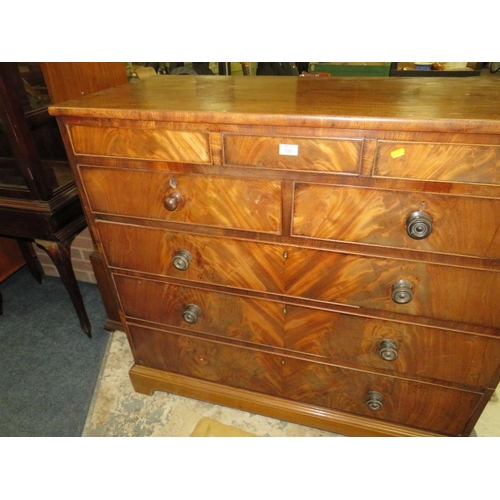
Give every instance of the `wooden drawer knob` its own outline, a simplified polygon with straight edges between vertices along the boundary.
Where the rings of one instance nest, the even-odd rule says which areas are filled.
[[[391,296],[393,301],[399,304],[405,304],[410,303],[414,296],[414,288],[413,283],[405,279],[401,279],[392,284],[392,292]]]
[[[406,229],[409,236],[414,239],[422,239],[427,238],[431,234],[433,227],[433,222],[432,218],[428,213],[421,211],[416,211],[409,214],[406,220]]]
[[[366,403],[369,409],[373,411],[377,411],[382,409],[383,407],[383,395],[376,391],[369,391],[366,397]]]
[[[201,310],[197,305],[193,304],[188,304],[185,309],[182,315],[184,320],[188,323],[192,324],[196,323],[201,315]]]
[[[173,191],[164,198],[164,203],[163,201],[165,208],[169,211],[174,211],[182,205],[183,201],[183,199],[181,193],[177,191]]]
[[[187,270],[192,259],[192,258],[191,254],[187,251],[185,250],[181,250],[177,252],[177,254],[173,257],[172,261],[173,265],[177,270],[183,271]]]
[[[384,339],[379,342],[379,355],[383,360],[388,361],[394,361],[398,356],[398,346],[396,342],[390,339]]]

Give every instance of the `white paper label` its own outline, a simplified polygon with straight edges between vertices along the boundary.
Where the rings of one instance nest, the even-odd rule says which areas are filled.
[[[288,144],[280,144],[279,147],[279,155],[294,156],[298,156],[298,145]]]

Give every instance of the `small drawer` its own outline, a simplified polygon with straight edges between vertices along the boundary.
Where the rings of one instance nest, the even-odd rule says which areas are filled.
[[[358,174],[361,152],[363,143],[363,139],[336,139],[289,137],[279,137],[225,134],[223,140],[225,165],[234,166],[248,166],[299,171],[314,171],[353,174]]]
[[[306,184],[296,183],[294,196],[293,235],[329,240],[343,241],[433,252],[490,258],[500,258],[500,200],[444,195],[340,186]]]
[[[92,212],[208,226],[240,229],[277,234],[281,234],[281,185],[279,181],[265,180],[240,179],[227,177],[177,174],[153,171],[111,169],[102,167],[79,166],[80,171]]]
[[[69,126],[68,130],[71,138],[72,147],[75,155],[102,156],[150,160],[207,164],[212,164],[210,149],[209,134],[205,132],[168,130],[163,129],[127,128],[95,127],[84,126]]]
[[[140,272],[232,287],[283,294],[285,261],[282,246],[254,242],[202,236],[159,229],[97,221],[96,225],[108,264],[111,268],[126,269]]]
[[[498,305],[498,297],[500,293],[500,272],[479,270],[419,262],[369,257],[308,249],[295,249],[289,248],[286,264],[286,294],[318,300],[431,318],[500,328],[500,309]]]
[[[323,357],[335,362],[348,362],[366,369],[381,369],[401,374],[409,378],[417,378],[422,377],[479,387],[486,387],[497,371],[500,357],[500,340],[481,336],[426,327],[420,325],[400,323],[312,309],[287,305],[284,340],[285,348]]]
[[[492,184],[500,184],[500,147],[496,145],[481,145],[438,143],[426,143],[379,141],[375,158],[374,171],[375,176],[396,178],[430,180]]]
[[[284,318],[283,306],[277,303],[255,299],[245,298],[229,294],[135,278],[118,275],[114,275],[114,280],[125,316],[130,319],[135,318],[184,329],[271,346],[283,347],[282,335]]]
[[[131,342],[135,363],[155,369],[162,370],[234,387],[276,396],[281,395],[282,385],[282,366],[280,357],[255,350],[157,330],[130,325]]]
[[[294,359],[286,359],[283,366],[284,388],[284,397],[325,407],[441,433],[448,435],[460,435],[481,398],[481,394],[369,373]]]

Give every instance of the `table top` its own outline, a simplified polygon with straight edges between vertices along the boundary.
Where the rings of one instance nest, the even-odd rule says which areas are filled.
[[[477,77],[435,78],[374,77],[370,78],[339,78],[264,76],[212,76],[162,75],[132,82],[50,107],[49,112],[55,116],[65,116],[138,120],[285,126],[303,126],[392,130],[406,130],[496,133],[500,132],[500,80]]]

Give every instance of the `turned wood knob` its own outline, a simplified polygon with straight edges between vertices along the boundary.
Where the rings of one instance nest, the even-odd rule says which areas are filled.
[[[366,397],[366,403],[370,410],[375,411],[377,411],[383,408],[383,395],[376,391],[369,391]]]
[[[409,236],[414,239],[422,239],[427,238],[431,234],[433,227],[432,223],[433,223],[432,217],[428,213],[421,211],[414,211],[407,216],[406,223],[406,229]]]
[[[401,279],[392,284],[392,292],[391,296],[393,301],[399,304],[405,304],[410,303],[414,296],[414,288],[413,283],[405,279]]]
[[[174,211],[179,207],[182,205],[183,199],[181,193],[177,191],[174,191],[165,197],[163,202],[166,209],[170,211]]]
[[[383,360],[388,361],[394,361],[398,356],[398,352],[397,350],[398,346],[396,342],[390,339],[384,339],[379,342],[379,355]]]
[[[184,271],[188,269],[191,259],[192,261],[192,257],[191,255],[188,251],[184,250],[181,250],[177,252],[177,254],[173,257],[172,261],[173,265],[177,270]]]
[[[185,309],[182,315],[184,320],[188,323],[192,324],[196,323],[201,315],[201,310],[197,305],[193,304],[188,304]]]

